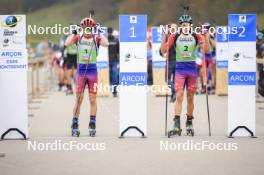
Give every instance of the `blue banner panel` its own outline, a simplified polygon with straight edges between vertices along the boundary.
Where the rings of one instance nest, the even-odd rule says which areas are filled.
[[[147,16],[145,15],[120,15],[119,18],[120,25],[119,23],[120,29],[120,42],[146,42],[147,28]]]
[[[228,75],[228,81],[229,85],[256,85],[256,72],[229,72]]]
[[[155,43],[161,43],[162,39],[162,29],[161,31],[160,27],[152,27],[152,42]]]
[[[228,68],[228,61],[217,61],[217,68]]]
[[[120,72],[120,85],[127,86],[132,86],[130,85],[137,86],[143,86],[147,84],[147,73],[145,72]]]
[[[254,14],[229,14],[228,17],[228,27],[229,37],[229,41],[236,41],[240,42],[247,41],[256,41],[256,15]]]

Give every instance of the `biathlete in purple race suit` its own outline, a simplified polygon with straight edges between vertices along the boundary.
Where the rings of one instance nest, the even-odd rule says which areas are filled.
[[[194,103],[194,95],[196,91],[197,69],[195,51],[198,45],[203,45],[207,46],[209,41],[208,40],[208,34],[203,35],[196,33],[190,33],[191,23],[192,25],[192,20],[191,16],[187,15],[182,15],[179,19],[179,23],[181,28],[180,32],[172,35],[169,37],[167,50],[172,48],[175,52],[175,58],[176,62],[175,71],[175,80],[174,80],[176,95],[176,102],[175,115],[173,119],[174,123],[173,126],[173,130],[169,132],[169,136],[172,135],[181,135],[180,117],[182,110],[182,105],[185,86],[187,90],[187,114],[186,125],[187,135],[194,135],[194,132],[192,124],[193,117]],[[206,46],[204,50],[209,50]]]
[[[205,52],[205,57],[204,62],[206,70],[210,70],[211,80],[210,87],[208,90],[210,94],[215,94],[216,76],[216,46],[215,35],[210,35],[209,40],[209,52]],[[211,24],[209,23],[205,23],[203,24],[206,28],[206,30],[209,30],[211,26]],[[205,87],[203,87],[203,89],[202,93],[205,93]],[[208,78],[205,79],[209,79],[209,75],[208,73]],[[204,69],[203,71],[205,71]],[[207,83],[209,83],[208,81]]]
[[[89,135],[93,137],[96,133],[96,118],[97,104],[96,100],[97,86],[97,55],[99,46],[108,47],[109,44],[107,39],[101,34],[97,35],[94,34],[90,31],[96,31],[91,29],[96,27],[96,22],[91,18],[85,18],[81,21],[80,25],[84,30],[89,32],[79,35],[73,35],[67,38],[65,45],[67,46],[72,44],[76,44],[78,49],[77,56],[77,70],[76,93],[76,100],[73,112],[73,116],[71,128],[72,128],[72,136],[78,136],[80,135],[78,119],[79,118],[80,110],[84,95],[84,91],[87,85],[89,91],[90,111]]]

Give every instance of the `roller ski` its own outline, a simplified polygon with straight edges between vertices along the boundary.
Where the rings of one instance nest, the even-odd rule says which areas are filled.
[[[73,91],[71,90],[66,90],[65,94],[66,92],[66,96],[69,95],[73,95]]]
[[[71,126],[72,132],[72,136],[75,137],[79,137],[80,133],[79,129],[78,118],[73,118],[72,125]]]
[[[89,123],[89,134],[91,137],[95,137],[96,133],[96,123],[95,119],[91,119]]]
[[[180,116],[175,117],[177,116],[175,116],[174,120],[173,118],[174,122],[173,129],[168,132],[168,138],[172,137],[173,136],[181,136],[182,128],[181,130],[180,123]]]
[[[193,117],[189,118],[187,118],[186,123],[186,132],[187,136],[194,136],[194,132],[192,120],[193,120]]]

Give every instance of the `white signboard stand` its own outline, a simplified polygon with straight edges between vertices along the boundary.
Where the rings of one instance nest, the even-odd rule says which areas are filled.
[[[26,139],[28,136],[28,119],[27,86],[27,67],[26,36],[26,15],[0,15],[0,23],[1,21],[0,33],[0,98],[1,113],[0,118],[0,131],[1,139],[19,139],[21,138]]]
[[[147,23],[147,15],[121,15],[119,20],[120,24],[120,80],[120,124],[119,133],[121,137],[125,136],[140,136],[144,137],[146,135],[147,127],[147,94],[146,90],[147,80],[147,47],[146,43]]]
[[[231,30],[237,28],[238,33],[230,33],[228,39],[229,37],[228,47],[229,51],[228,70],[228,134],[230,137],[235,136],[248,136],[255,137],[255,97],[256,75],[256,14],[229,14],[228,19],[229,27]]]

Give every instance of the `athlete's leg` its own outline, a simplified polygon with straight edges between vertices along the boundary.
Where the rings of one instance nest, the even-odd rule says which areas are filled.
[[[64,75],[63,68],[59,67],[58,70],[58,74],[59,86],[59,90],[61,90],[61,89],[64,85]]]
[[[79,128],[79,124],[78,120],[80,113],[80,108],[83,100],[85,85],[86,85],[86,81],[85,77],[78,76],[78,81],[76,89],[76,99],[73,111],[73,116],[71,128],[72,130],[72,136],[77,136],[77,138],[80,134]]]
[[[94,117],[96,116],[97,106],[96,96],[97,92],[97,72],[91,72],[91,73],[88,77],[88,86],[89,90],[90,106],[90,116],[94,116]]]
[[[90,108],[90,117],[89,128],[89,132],[90,136],[94,137],[96,133],[96,121],[97,103],[97,95],[96,97],[97,89],[97,72],[92,72],[90,76],[89,74],[88,84],[89,90]]]
[[[113,62],[110,64],[111,72],[110,70],[111,84],[113,85],[113,89],[112,92],[115,98],[117,96],[117,92],[118,78],[118,64],[117,62]]]
[[[194,95],[196,91],[196,87],[197,75],[192,75],[192,74],[188,76],[187,81],[187,116],[193,116],[194,104]]]
[[[90,104],[90,116],[96,116],[97,108],[97,95],[95,93],[91,93],[89,94]]]
[[[73,116],[75,117],[79,117],[80,112],[80,108],[83,100],[84,95],[84,91],[86,83],[86,78],[78,75],[77,77],[76,90],[76,98],[75,105],[73,111]]]
[[[182,107],[182,106],[184,91],[185,75],[181,74],[176,72],[175,77],[175,85],[176,97],[175,114],[176,116],[180,116],[181,115]]]
[[[184,90],[182,89],[177,89],[176,94],[176,104],[175,111],[175,115],[180,116],[182,111],[182,104],[183,100]]]
[[[193,123],[192,125],[194,106],[194,96],[196,91],[196,87],[197,77],[196,73],[190,73],[187,78],[187,112],[186,125],[186,129],[187,135],[189,135],[193,136],[194,134]]]
[[[72,83],[73,71],[74,71],[73,67],[68,67],[66,72],[67,76],[66,74],[67,80],[67,90],[70,92],[68,93],[72,93]]]
[[[209,66],[211,66],[212,78],[212,86],[213,92],[214,94],[214,90],[216,85],[216,63],[215,59],[212,59],[211,65]]]
[[[187,93],[187,115],[189,116],[193,116],[194,104],[194,96],[195,92],[189,91]]]

